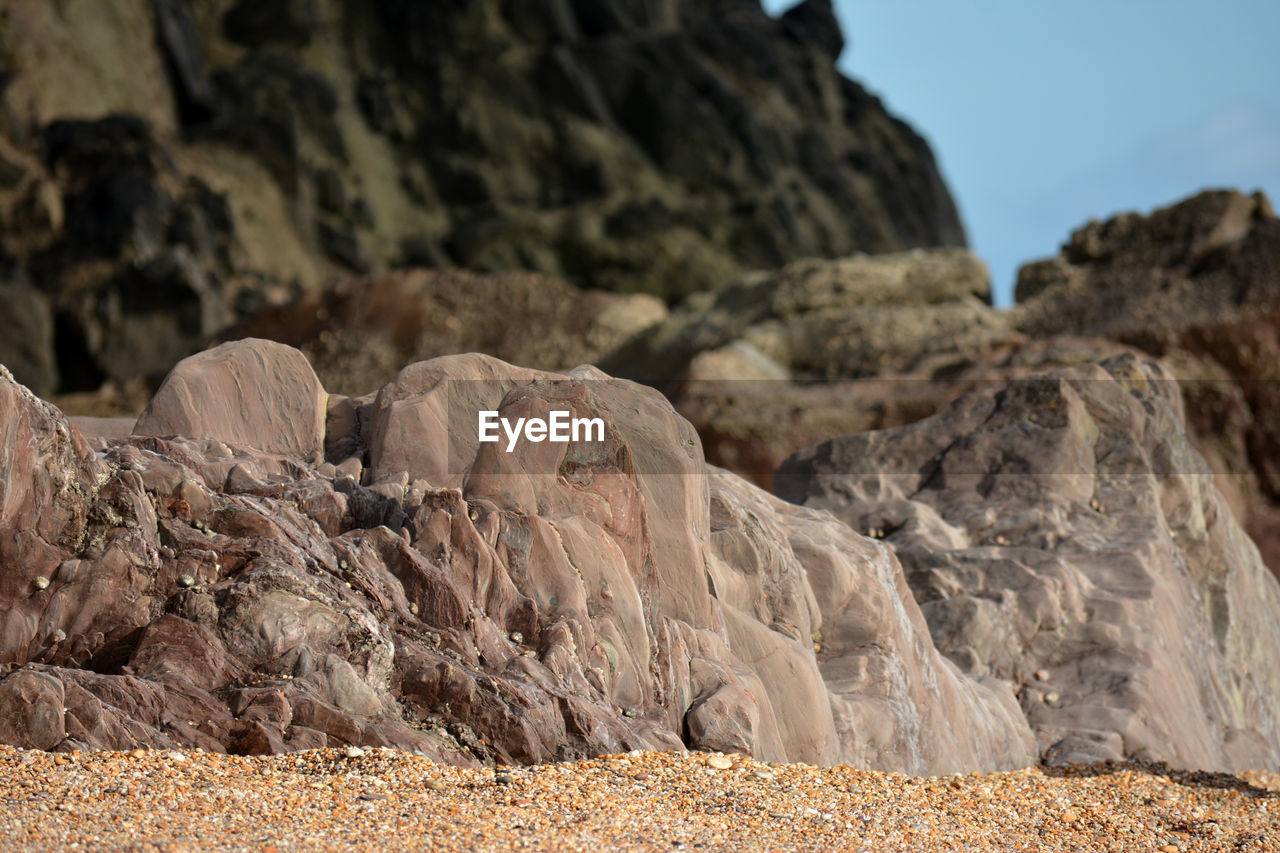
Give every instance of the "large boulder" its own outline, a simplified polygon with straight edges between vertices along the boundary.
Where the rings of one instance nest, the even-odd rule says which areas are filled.
[[[58,567],[39,579],[5,570],[5,614],[41,614],[43,621],[7,615],[0,684],[0,735],[13,742],[55,749],[180,745],[238,752],[269,752],[348,743],[398,746],[454,763],[534,761],[639,748],[736,750],[769,759],[851,764],[919,773],[1018,767],[1035,760],[1031,734],[1006,683],[964,675],[935,650],[894,555],[822,512],[794,508],[703,462],[696,433],[656,391],[585,368],[562,374],[532,371],[473,354],[409,365],[352,419],[330,421],[359,431],[368,451],[336,465],[263,450],[262,434],[233,419],[209,437],[96,434],[91,446],[50,407],[10,382],[12,437],[62,448],[34,468],[13,453],[6,457],[6,483],[77,477],[66,524],[47,508],[68,503],[53,487],[8,492],[5,566]],[[187,405],[214,412],[288,405],[287,394],[243,395],[244,361],[226,354],[262,355],[261,342],[243,342],[183,366],[214,396],[170,395],[165,407]],[[564,410],[602,422],[603,434],[564,443],[482,444],[476,428],[480,408],[510,419]],[[7,527],[9,517],[56,522],[57,530],[33,537]],[[80,529],[100,516],[113,526],[89,536],[89,548]],[[63,729],[41,709],[62,703]]]
[[[177,436],[218,440],[314,462],[322,458],[328,397],[306,358],[296,349],[264,339],[246,339],[227,343],[182,360],[169,374],[138,420],[132,432],[141,436]]]
[[[900,428],[843,437],[804,449],[778,469],[779,494],[807,506],[829,509],[853,527],[884,538],[899,556],[938,648],[970,675],[990,674],[1013,682],[1045,759],[1053,762],[1137,757],[1214,770],[1280,763],[1280,637],[1274,629],[1280,614],[1280,586],[1235,518],[1189,440],[1179,385],[1160,365],[1125,355],[1091,366],[1030,377],[962,397],[931,418]]]

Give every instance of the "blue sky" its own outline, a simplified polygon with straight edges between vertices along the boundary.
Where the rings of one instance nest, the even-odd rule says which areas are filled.
[[[966,3],[938,0],[835,0],[849,44],[841,60],[842,69],[865,84],[929,140],[961,210],[973,248],[990,264],[998,302],[1010,302],[1015,271],[1022,262],[1052,254],[1078,224],[1124,210],[1151,210],[1211,186],[1263,189],[1280,204],[1280,2],[1274,0],[980,0]],[[792,5],[791,0],[764,0],[774,14]]]

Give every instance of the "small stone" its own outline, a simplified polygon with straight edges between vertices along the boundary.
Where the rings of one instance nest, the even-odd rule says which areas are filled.
[[[58,629],[53,634],[51,638],[52,642],[56,644],[64,641],[67,637],[66,633],[62,629]]]
[[[1050,690],[1044,695],[1044,701],[1048,704],[1056,704],[1060,698],[1059,692]]]
[[[48,578],[44,576],[37,576],[33,582],[33,586],[38,590],[44,590],[49,586],[50,582]]]
[[[494,780],[495,784],[504,785],[514,784],[515,780],[514,776],[508,773],[498,772],[500,773],[495,773]]]
[[[130,752],[130,756],[136,759],[140,759],[146,757],[147,751],[141,748],[135,748]]]
[[[346,758],[358,758],[364,756],[366,753],[364,749],[354,745],[353,746],[349,746],[343,751]]]
[[[713,753],[706,758],[706,765],[714,769],[723,770],[730,769],[733,765],[733,760],[728,756],[718,753]]]
[[[1064,822],[1071,823],[1077,821],[1079,818],[1079,814],[1074,810],[1067,810],[1062,814],[1061,819]]]
[[[524,639],[521,632],[516,631],[510,634],[510,638],[511,642],[518,645],[523,643]]]
[[[184,588],[189,588],[195,586],[197,580],[190,574],[183,573],[185,574],[180,575],[177,582],[179,587]]]
[[[1039,669],[1034,674],[1036,679],[1042,681],[1046,681],[1050,678],[1050,673],[1044,669]]]
[[[996,535],[995,540],[996,544],[1000,546],[1007,546],[1011,543],[1005,536],[1001,535]]]
[[[419,605],[415,602],[411,602],[409,605],[409,609],[411,613],[415,616],[419,614]]]
[[[349,569],[349,563],[344,559],[338,561],[338,565],[339,569],[345,571]]]
[[[167,758],[174,761],[184,762],[188,760],[186,755],[178,751],[169,751],[166,755]]]

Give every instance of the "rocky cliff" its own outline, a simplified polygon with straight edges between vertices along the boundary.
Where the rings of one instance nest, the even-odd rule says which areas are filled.
[[[675,297],[722,283],[745,269],[771,267],[799,258],[964,243],[956,210],[922,139],[834,66],[844,42],[827,0],[808,0],[777,21],[765,15],[756,0],[589,0],[346,3],[335,0],[82,0],[46,3],[0,1],[0,213],[4,303],[24,319],[22,335],[0,356],[37,391],[84,390],[167,369],[216,331],[340,276],[412,266],[535,271],[591,288]]]
[[[251,754],[341,744],[397,745],[450,763],[525,762],[638,748],[733,750],[769,759],[937,773],[1132,756],[1211,768],[1275,765],[1279,589],[1187,442],[1179,394],[1167,372],[1131,357],[972,394],[914,427],[847,437],[804,452],[779,472],[785,502],[704,461],[696,433],[658,392],[584,367],[560,375],[513,366],[484,355],[448,356],[409,365],[376,392],[353,398],[327,394],[299,350],[254,338],[217,347],[180,362],[135,423],[66,418],[3,376],[3,497],[0,740],[52,750],[184,746]],[[478,410],[513,419],[563,410],[603,421],[603,435],[559,444],[519,442],[513,452],[476,440]]]
[[[483,356],[453,356],[410,365],[374,396],[329,400],[298,350],[248,339],[182,361],[126,436],[90,420],[73,427],[53,408],[3,376],[3,614],[0,620],[0,741],[48,749],[181,746],[254,753],[340,744],[395,745],[453,763],[528,762],[637,748],[737,750],[778,761],[839,762],[919,773],[1022,766],[1036,759],[1030,732],[1006,683],[961,673],[935,649],[893,552],[822,512],[793,507],[704,462],[693,429],[654,391],[585,368],[564,376],[523,369]],[[443,425],[470,423],[482,407],[513,417],[564,408],[606,423],[604,441],[522,445],[510,454]]]

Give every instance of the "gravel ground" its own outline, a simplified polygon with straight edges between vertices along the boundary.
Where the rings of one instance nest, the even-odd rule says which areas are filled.
[[[331,749],[252,759],[198,752],[150,751],[52,754],[0,746],[0,846],[5,850],[251,850],[585,850],[937,850],[1280,851],[1280,779],[1275,774],[1213,775],[1139,764],[928,778],[802,765],[771,765],[720,754],[638,753],[539,767],[468,770],[438,765],[417,756],[388,750]]]

